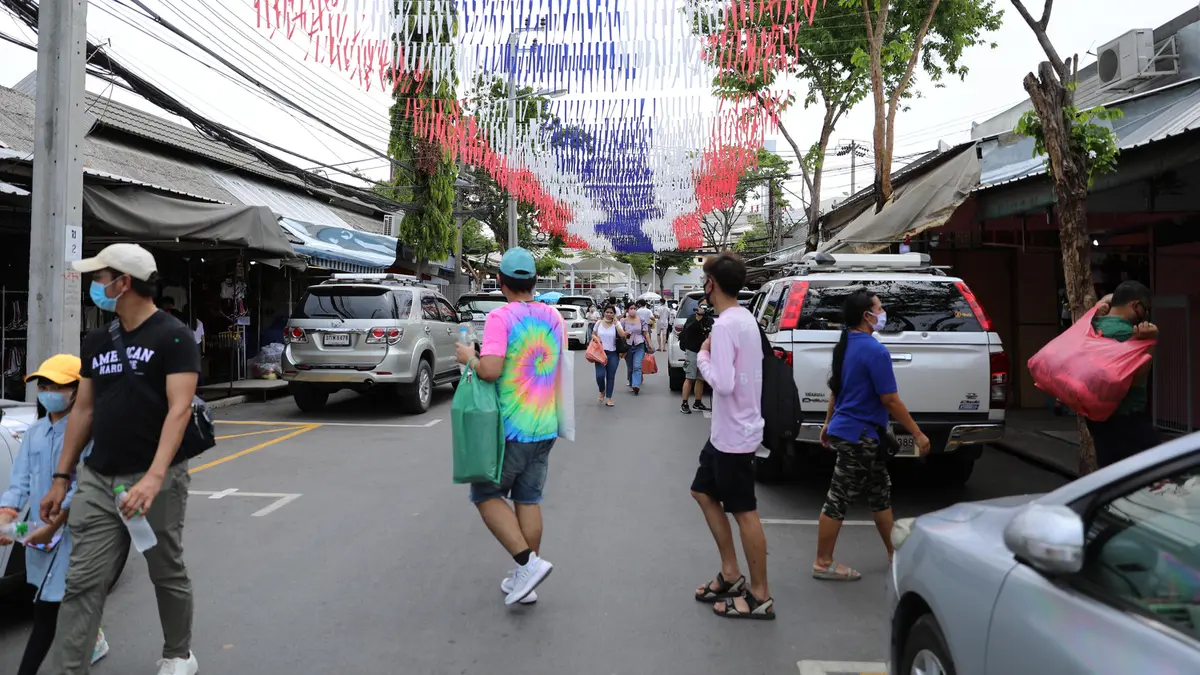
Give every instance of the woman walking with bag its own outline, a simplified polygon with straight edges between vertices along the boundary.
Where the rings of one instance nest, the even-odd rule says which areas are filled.
[[[646,352],[647,343],[646,339],[649,332],[649,325],[638,316],[636,306],[629,304],[626,314],[620,321],[628,340],[628,350],[625,355],[628,386],[635,395],[639,395],[643,377],[642,365]]]
[[[605,363],[595,362],[596,376],[599,392],[599,402],[603,402],[608,407],[615,407],[612,399],[619,360],[617,345],[618,338],[627,338],[627,334],[616,317],[616,309],[610,304],[603,308],[602,318],[596,324],[593,330],[592,342],[599,345],[606,357]]]
[[[848,506],[865,490],[874,521],[886,548],[890,564],[893,553],[891,538],[893,519],[890,490],[891,483],[886,464],[891,454],[880,444],[895,444],[888,430],[889,415],[909,432],[922,456],[929,452],[930,442],[915,423],[898,394],[890,353],[872,334],[885,328],[887,316],[877,296],[864,288],[852,293],[843,304],[843,332],[833,352],[831,375],[828,383],[830,395],[825,424],[821,433],[822,445],[837,452],[834,474],[819,521],[817,552],[812,571],[814,579],[833,581],[858,581],[862,576],[855,569],[834,562],[834,549]]]

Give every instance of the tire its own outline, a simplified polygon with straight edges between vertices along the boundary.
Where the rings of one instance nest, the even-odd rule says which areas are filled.
[[[292,384],[289,388],[292,395],[297,406],[302,412],[309,413],[314,413],[322,411],[327,403],[330,391],[309,385],[297,384]]]
[[[432,367],[427,359],[422,358],[418,370],[415,381],[403,389],[401,396],[401,409],[408,414],[418,415],[427,412],[431,404],[433,385],[433,374]]]
[[[972,475],[975,462],[974,458],[962,456],[955,454],[934,458],[927,467],[931,478],[937,486],[954,487],[961,487],[965,485]]]
[[[956,669],[946,640],[937,622],[931,614],[926,614],[917,619],[910,629],[905,642],[899,675],[956,675]]]
[[[681,391],[682,389],[685,378],[683,368],[669,367],[668,370],[670,391]]]

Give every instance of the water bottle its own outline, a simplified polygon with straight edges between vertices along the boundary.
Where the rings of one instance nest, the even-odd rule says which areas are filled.
[[[462,344],[470,344],[469,333],[468,327],[464,326],[460,326],[459,333],[458,342]]]
[[[29,535],[40,527],[40,523],[18,522],[11,522],[0,526],[0,536],[19,542],[23,542]]]
[[[157,539],[150,525],[141,513],[127,520],[122,513],[122,518],[130,534],[133,545],[139,553],[144,552],[157,545]],[[128,494],[124,485],[114,488],[118,509]]]

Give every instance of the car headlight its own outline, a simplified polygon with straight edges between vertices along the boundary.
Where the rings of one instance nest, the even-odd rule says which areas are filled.
[[[910,535],[916,518],[904,518],[895,521],[893,527],[891,534],[892,545],[895,550],[899,550]]]

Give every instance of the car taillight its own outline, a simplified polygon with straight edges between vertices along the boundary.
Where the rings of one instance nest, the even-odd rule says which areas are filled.
[[[1002,409],[1006,408],[1010,365],[1008,355],[1003,352],[990,353],[990,404],[992,409]]]
[[[775,347],[773,351],[776,357],[784,361],[789,368],[793,366],[793,356],[792,352],[785,350],[781,348]]]
[[[573,329],[574,328],[581,328],[585,326],[585,324],[581,322],[577,322],[572,324]]]
[[[961,281],[954,283],[968,304],[980,324],[983,331],[988,332],[992,330],[991,324],[982,307],[974,294],[965,283]]]
[[[303,344],[308,342],[307,336],[304,330],[298,327],[292,327],[286,331],[286,335],[288,343]]]
[[[385,344],[393,345],[399,342],[403,336],[403,329],[394,327],[374,327],[367,332],[366,344]]]
[[[808,281],[799,281],[793,283],[784,308],[779,328],[781,330],[791,330],[797,327],[801,314],[809,285]]]

